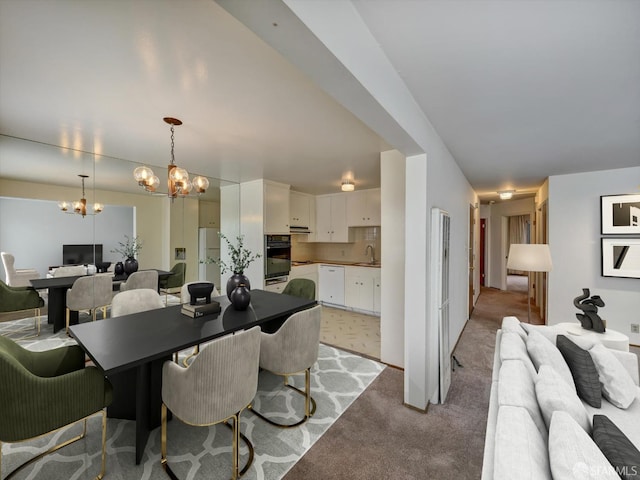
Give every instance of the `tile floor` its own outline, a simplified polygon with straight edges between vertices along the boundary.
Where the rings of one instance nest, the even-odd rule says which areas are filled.
[[[380,356],[380,318],[360,313],[322,306],[321,342],[370,357],[379,360]]]

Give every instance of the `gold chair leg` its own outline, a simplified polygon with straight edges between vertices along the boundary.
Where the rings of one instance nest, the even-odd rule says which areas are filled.
[[[317,407],[315,401],[311,395],[310,384],[310,368],[305,370],[305,390],[303,391],[288,383],[288,375],[284,375],[285,379],[284,382],[285,386],[304,396],[305,398],[305,416],[300,420],[292,424],[281,424],[270,419],[261,413],[254,409],[252,405],[247,408],[260,418],[270,424],[282,428],[292,428],[301,425],[311,418],[315,412]]]
[[[60,444],[55,445],[49,449],[39,454],[18,466],[6,476],[4,480],[10,480],[13,476],[24,468],[39,460],[45,456],[84,438],[86,435],[86,416],[83,420],[83,430],[81,434],[66,441]],[[101,476],[96,477],[96,480],[102,480],[105,472],[101,472]],[[106,445],[106,434],[103,434],[104,438],[104,442]],[[106,426],[106,416],[103,424]],[[67,428],[70,425],[68,425],[60,428]],[[1,441],[0,443],[0,449],[1,447]]]
[[[236,480],[247,472],[253,462],[255,453],[251,441],[244,435],[240,431],[240,420],[241,410],[221,423],[232,430],[233,441],[232,452],[233,459],[232,474],[232,480]],[[161,466],[167,474],[172,480],[180,480],[171,469],[167,459],[167,406],[162,402],[161,411]],[[240,457],[239,452],[240,438],[245,442],[249,450],[249,457],[245,466],[239,471]],[[230,425],[228,420],[233,419],[233,425]]]
[[[70,317],[70,310],[67,306],[66,311],[66,333],[68,337],[69,335]]]

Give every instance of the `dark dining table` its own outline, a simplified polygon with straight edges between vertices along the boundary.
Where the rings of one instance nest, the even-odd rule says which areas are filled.
[[[48,289],[48,303],[47,307],[48,317],[48,323],[53,325],[53,333],[57,332],[66,326],[66,291],[73,286],[73,282],[84,275],[72,276],[31,279],[31,286],[37,290],[44,289]],[[120,283],[126,280],[126,274],[119,276],[113,276],[114,289],[118,288]],[[78,311],[70,311],[70,324],[78,324]],[[154,269],[158,271],[158,281],[171,275],[172,272]]]
[[[262,327],[280,324],[293,313],[313,307],[317,301],[255,289],[251,291],[251,302],[248,310],[238,311],[233,308],[226,296],[213,298],[222,306],[220,313],[193,318],[181,313],[181,304],[108,319],[71,326],[70,331],[71,335],[85,351],[95,365],[102,369],[114,387],[113,403],[106,409],[109,417],[136,420],[136,464],[140,463],[150,432],[160,425],[162,369],[165,361],[170,361],[175,353],[231,333],[258,325]]]

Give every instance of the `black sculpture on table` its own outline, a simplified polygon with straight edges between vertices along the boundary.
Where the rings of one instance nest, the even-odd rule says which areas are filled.
[[[603,307],[606,305],[600,297],[596,295],[590,297],[590,290],[587,288],[583,288],[583,294],[577,297],[573,301],[574,305],[579,309],[583,311],[583,313],[576,313],[576,316],[584,329],[591,330],[600,333],[605,333],[605,328],[604,323],[597,313],[599,307]]]

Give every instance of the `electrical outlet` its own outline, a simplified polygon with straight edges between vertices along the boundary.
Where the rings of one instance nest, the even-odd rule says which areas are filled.
[[[631,324],[631,332],[634,333],[640,333],[640,328],[639,324]]]

